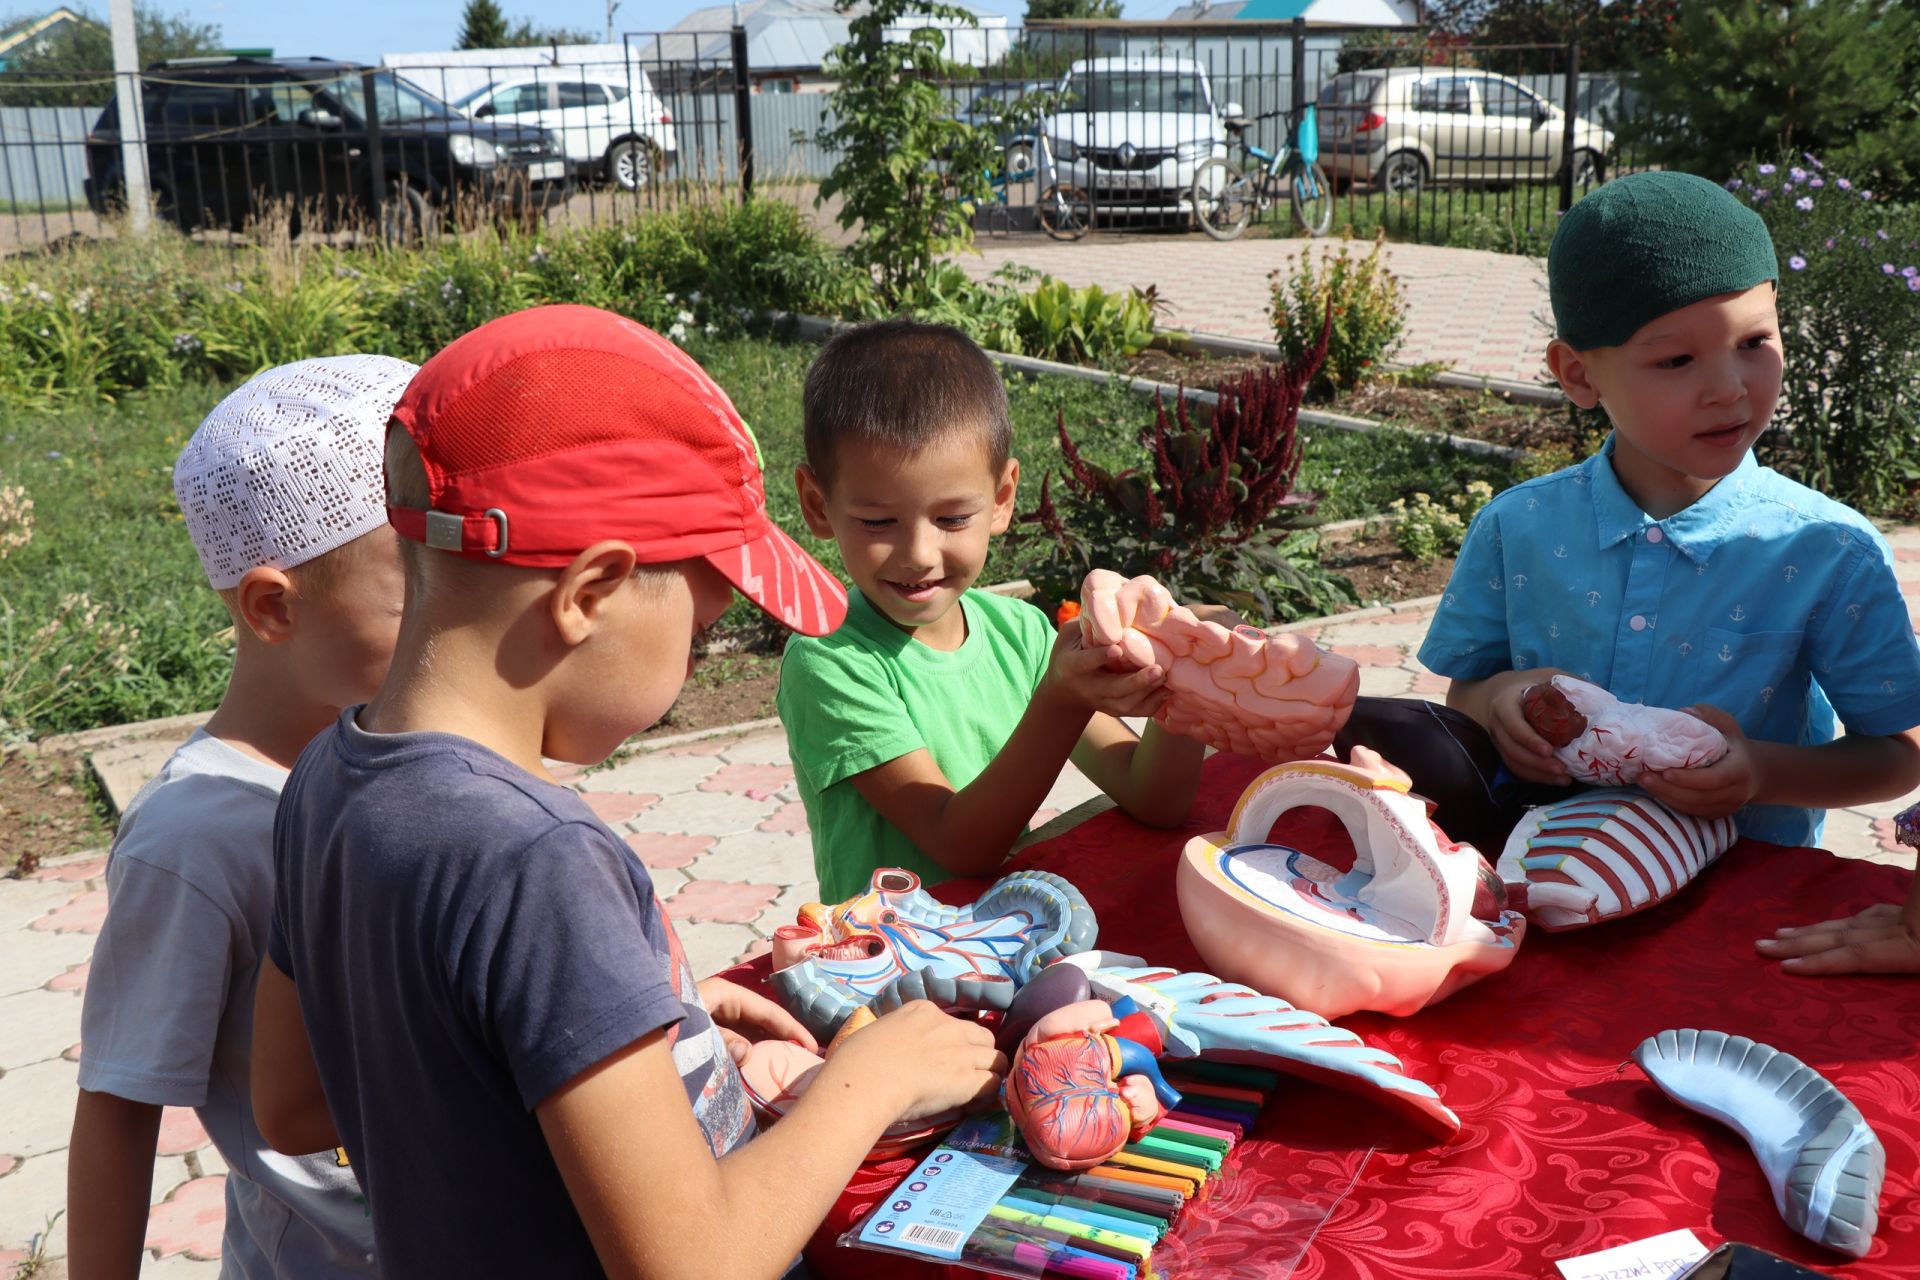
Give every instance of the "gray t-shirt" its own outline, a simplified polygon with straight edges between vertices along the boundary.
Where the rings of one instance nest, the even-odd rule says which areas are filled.
[[[353,1172],[335,1155],[288,1157],[273,1151],[257,1131],[250,1103],[250,1062],[255,988],[273,911],[273,821],[286,773],[197,730],[132,802],[122,820],[107,869],[109,911],[94,950],[83,1011],[80,1087],[147,1104],[192,1107],[228,1167],[222,1276],[247,1278],[364,1276],[374,1274],[372,1227]]]

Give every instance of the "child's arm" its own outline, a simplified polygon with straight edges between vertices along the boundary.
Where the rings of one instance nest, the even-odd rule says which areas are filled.
[[[1812,925],[1780,928],[1773,938],[1757,940],[1756,949],[1762,956],[1781,960],[1784,973],[1810,976],[1855,973],[1920,973],[1920,877],[1915,879],[1904,904],[1878,903],[1853,916]]]
[[[964,788],[956,789],[927,749],[915,750],[850,778],[858,793],[932,860],[957,875],[983,874],[996,869],[1046,796],[1098,710],[1113,716],[1150,715],[1164,699],[1164,673],[1158,666],[1121,673],[1106,671],[1105,665],[1122,657],[1118,645],[1093,650],[1083,646],[1078,627],[1067,627],[1057,637],[1047,671],[1013,734],[984,771]]]
[[[140,1272],[145,1241],[153,1171],[162,1107],[83,1088],[79,1094],[69,1152],[67,1216],[69,1247],[68,1270],[74,1280],[107,1280],[113,1276],[133,1280]]]
[[[945,1015],[927,1002],[914,1002],[843,1041],[793,1110],[764,1133],[717,1161],[690,1108],[664,1032],[653,1032],[577,1076],[537,1105],[534,1112],[602,1265],[610,1277],[774,1277],[797,1255],[882,1131],[895,1120],[934,1113],[991,1094],[1005,1065],[985,1027]]]
[[[1167,732],[1158,723],[1149,723],[1140,737],[1114,716],[1099,712],[1093,716],[1072,753],[1072,762],[1128,815],[1148,827],[1175,827],[1185,820],[1193,804],[1205,755],[1204,743]]]
[[[1487,729],[1508,768],[1522,780],[1549,785],[1565,785],[1571,780],[1563,764],[1556,758],[1552,746],[1528,724],[1522,706],[1522,696],[1527,687],[1567,673],[1557,668],[1537,668],[1499,673],[1479,680],[1451,680],[1446,696],[1446,705],[1467,715]]]
[[[1727,816],[1751,802],[1811,808],[1841,808],[1886,800],[1920,789],[1920,729],[1887,736],[1852,734],[1821,745],[1796,745],[1747,739],[1734,718],[1716,707],[1697,706],[1686,709],[1719,730],[1728,739],[1729,751],[1718,763],[1701,768],[1644,774],[1639,785],[1680,812],[1706,817]]]
[[[296,985],[270,956],[261,964],[255,1004],[251,1069],[251,1094],[257,1127],[272,1148],[289,1155],[309,1154],[340,1146],[336,1125],[328,1108],[308,1035],[301,1016]]]

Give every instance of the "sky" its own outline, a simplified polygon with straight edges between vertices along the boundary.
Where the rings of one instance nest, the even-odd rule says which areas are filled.
[[[156,10],[201,23],[216,24],[229,47],[268,47],[281,55],[334,57],[376,64],[383,54],[446,50],[456,42],[464,0],[148,0]],[[606,0],[499,0],[510,21],[532,16],[541,25],[604,32],[607,26]],[[696,8],[704,7],[705,0],[621,0],[613,19],[616,41],[622,33],[664,30]],[[968,0],[975,8],[1017,16],[1025,13],[1025,0]],[[0,5],[0,10],[22,12],[39,7],[43,0]],[[91,0],[83,6],[104,18],[105,0]]]

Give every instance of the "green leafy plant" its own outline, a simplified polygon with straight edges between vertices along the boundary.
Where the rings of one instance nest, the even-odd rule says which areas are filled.
[[[1889,515],[1912,507],[1916,482],[1920,480],[1920,420],[1920,206],[1894,206],[1858,181],[1809,154],[1748,166],[1726,184],[1761,215],[1772,234],[1782,273],[1777,297],[1784,353],[1784,374],[1777,428],[1760,437],[1762,457],[1801,481],[1870,512]]]
[[[1293,361],[1316,349],[1324,351],[1311,387],[1323,395],[1354,388],[1400,347],[1405,337],[1405,303],[1397,280],[1385,266],[1385,234],[1376,234],[1371,251],[1356,260],[1350,231],[1333,254],[1318,255],[1310,248],[1301,253],[1291,272],[1276,271],[1271,274],[1271,316],[1282,355]]]
[[[1082,457],[1060,416],[1057,430],[1066,467],[1055,497],[1053,473],[1044,478],[1037,508],[1021,518],[1020,541],[1028,556],[1022,568],[1043,599],[1054,604],[1074,599],[1084,575],[1094,567],[1158,577],[1179,600],[1225,604],[1253,620],[1283,620],[1322,613],[1355,598],[1350,583],[1318,564],[1316,536],[1302,526],[1316,499],[1294,487],[1304,455],[1296,423],[1305,388],[1325,356],[1325,325],[1319,345],[1281,367],[1257,369],[1221,386],[1217,405],[1204,422],[1196,421],[1185,393],[1177,396],[1172,413],[1157,399],[1154,423],[1142,435],[1140,465],[1118,471],[1099,466]]]
[[[1389,504],[1389,517],[1394,525],[1396,542],[1404,552],[1423,563],[1458,553],[1468,526],[1476,514],[1494,496],[1491,486],[1483,481],[1472,481],[1464,489],[1450,496],[1445,504],[1436,503],[1427,492],[1413,492],[1411,503],[1402,498]]]
[[[991,196],[991,177],[999,161],[993,134],[956,118],[940,83],[963,77],[968,71],[948,57],[946,21],[978,25],[973,11],[934,0],[874,0],[860,11],[856,0],[836,0],[836,10],[850,16],[848,41],[829,52],[823,71],[837,82],[830,99],[832,122],[818,133],[818,145],[840,156],[819,189],[819,202],[840,197],[839,224],[861,234],[852,251],[855,260],[874,274],[883,302],[892,305],[918,285],[946,253],[972,243],[972,211]],[[940,20],[902,30],[908,16]]]
[[[1108,291],[1093,283],[1077,289],[1057,279],[1047,278],[1031,291],[1021,296],[1015,322],[1023,351],[1043,358],[1106,361],[1136,354],[1152,341],[1156,319],[1151,301],[1140,290]]]

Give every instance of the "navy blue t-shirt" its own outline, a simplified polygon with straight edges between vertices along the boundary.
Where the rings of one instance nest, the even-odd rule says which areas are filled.
[[[369,1203],[380,1267],[387,1276],[599,1274],[598,1263],[532,1109],[577,1074],[655,1030],[668,1028],[677,1070],[716,1156],[750,1138],[754,1127],[739,1075],[702,1005],[681,949],[640,860],[600,822],[577,793],[531,775],[468,739],[437,733],[375,735],[359,729],[353,707],[305,750],[285,787],[275,823],[276,890],[269,955],[295,982],[328,1102]]]

